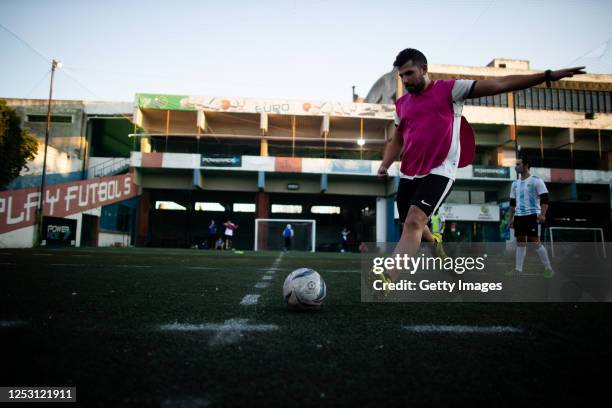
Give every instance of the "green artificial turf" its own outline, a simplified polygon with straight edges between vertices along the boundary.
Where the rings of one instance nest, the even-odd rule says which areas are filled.
[[[604,390],[611,354],[612,314],[608,304],[450,303],[398,303],[372,304],[360,302],[360,257],[356,254],[289,253],[283,256],[269,288],[253,288],[280,255],[270,252],[237,254],[230,252],[154,249],[0,249],[0,322],[14,322],[0,327],[1,386],[77,386],[77,399],[83,406],[334,406],[455,405],[466,402],[496,406],[549,405],[554,401],[579,402]],[[323,309],[309,313],[289,313],[281,295],[284,276],[298,267],[310,267],[322,273],[329,291]],[[259,333],[245,332],[230,344],[210,344],[216,333],[162,331],[159,326],[170,324],[222,324],[231,319],[246,319],[250,325],[277,325],[277,330]],[[521,328],[521,333],[491,334],[423,334],[407,332],[401,326],[422,324],[508,326]],[[245,294],[261,294],[258,304],[251,306],[239,305]]]

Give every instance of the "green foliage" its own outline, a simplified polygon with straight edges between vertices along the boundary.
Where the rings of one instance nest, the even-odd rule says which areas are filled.
[[[6,186],[17,177],[28,161],[33,160],[37,153],[38,145],[36,138],[29,134],[26,129],[21,129],[20,123],[20,119],[12,108],[8,106],[4,100],[0,100],[0,190],[4,190]]]

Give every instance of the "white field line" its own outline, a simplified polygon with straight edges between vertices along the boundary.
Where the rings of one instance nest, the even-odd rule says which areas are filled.
[[[262,280],[265,281],[269,281],[273,279],[273,276],[271,275],[264,275],[263,277],[262,275]]]
[[[254,286],[254,288],[258,289],[262,289],[266,288],[271,284],[268,282],[257,282]]]
[[[416,333],[441,333],[464,334],[493,334],[516,333],[521,333],[524,331],[520,328],[509,326],[479,326],[457,325],[411,325],[407,326],[402,326],[402,329]]]
[[[13,321],[0,320],[0,328],[7,328],[20,327],[26,325],[26,322],[17,320]]]
[[[66,263],[65,263],[53,263],[55,264],[50,264],[50,266],[73,266],[78,267],[85,266],[85,264]]]
[[[230,319],[221,324],[216,323],[196,324],[184,324],[174,323],[160,326],[160,330],[165,331],[194,332],[204,331],[205,332],[212,332],[216,333],[209,342],[209,346],[224,345],[235,343],[239,341],[241,337],[245,337],[243,333],[256,332],[266,332],[278,330],[279,326],[272,324],[248,324],[248,319]]]
[[[260,296],[259,294],[248,294],[243,297],[243,298],[240,303],[240,305],[248,306],[257,304],[258,300],[259,300]]]
[[[153,266],[147,265],[132,265],[124,264],[115,265],[118,267],[138,268],[150,268]]]
[[[169,399],[163,400],[160,404],[160,408],[202,408],[210,406],[210,401],[206,399],[202,398],[196,398],[188,397],[181,399]]]

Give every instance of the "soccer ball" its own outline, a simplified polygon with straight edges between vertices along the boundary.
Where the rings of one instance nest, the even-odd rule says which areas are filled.
[[[286,301],[289,308],[296,310],[316,309],[320,307],[326,295],[326,286],[324,281],[318,272],[308,268],[300,268],[290,273],[285,280],[283,287],[283,296]]]

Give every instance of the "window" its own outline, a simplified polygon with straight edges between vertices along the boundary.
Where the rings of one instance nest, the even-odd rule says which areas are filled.
[[[196,202],[195,205],[195,210],[198,211],[208,211],[219,212],[223,212],[226,210],[225,209],[220,203],[216,202]]]
[[[55,123],[72,123],[74,118],[70,115],[51,115],[50,122]],[[47,115],[27,115],[26,121],[34,123],[47,123]]]
[[[551,110],[552,108],[552,104],[553,100],[552,95],[552,89],[542,89],[545,99],[545,106],[547,110]]]
[[[500,93],[501,101],[501,106],[506,107],[508,107],[508,97],[507,93],[502,93],[501,95]]]
[[[493,96],[493,106],[499,107],[500,105],[501,107],[501,95],[499,94]]]
[[[566,91],[562,89],[561,89],[557,92],[559,92],[559,108],[561,111],[565,111],[566,109],[566,95],[565,97]]]
[[[557,89],[552,89],[550,90],[552,102],[551,107],[554,110],[559,110],[559,90]]]
[[[577,91],[573,90],[571,90],[571,100],[572,112],[577,112],[579,111],[578,106],[578,96]]]
[[[606,109],[605,104],[605,92],[597,92],[598,96],[598,106],[599,110],[598,111],[603,113]]]
[[[257,210],[255,204],[251,203],[234,203],[233,206],[233,212],[238,212],[253,213]]]
[[[155,208],[155,209],[160,210],[185,210],[187,209],[183,206],[172,201],[156,201]]]
[[[469,204],[469,191],[454,190],[449,193],[447,198],[446,201],[447,203],[462,204]]]
[[[312,206],[311,209],[311,213],[316,214],[340,214],[340,207],[336,206]]]
[[[470,191],[470,203],[473,204],[484,204],[485,202],[485,192],[483,191]]]
[[[271,212],[274,213],[282,213],[301,214],[302,212],[302,206],[300,205],[292,205],[276,204],[272,204],[271,208]]]
[[[531,102],[531,89],[525,89],[525,107],[526,105],[527,109],[531,109],[533,106],[533,104]]]
[[[612,113],[612,92],[605,92],[605,99],[606,113]]]
[[[539,109],[543,110],[546,109],[546,100],[545,89],[541,88],[538,88],[538,93],[537,91],[538,97],[538,105]]]
[[[590,91],[584,91],[585,99],[585,112],[593,112],[592,107],[593,109],[592,102],[592,95]]]
[[[583,91],[578,91],[578,112],[585,112],[585,92]]]

